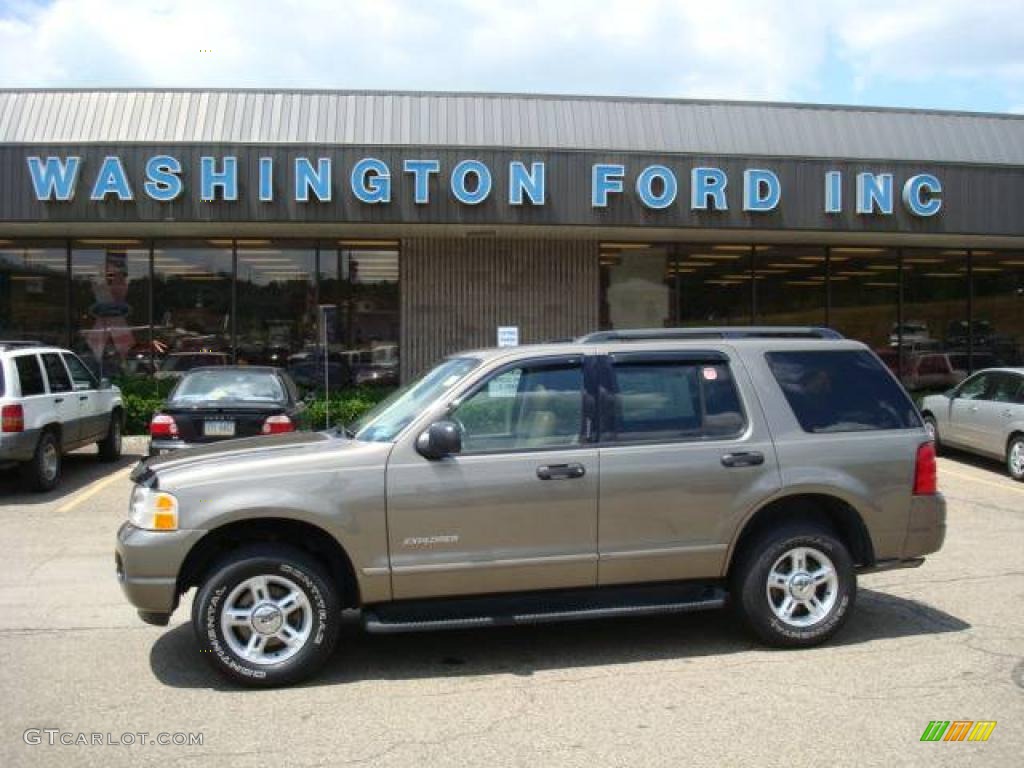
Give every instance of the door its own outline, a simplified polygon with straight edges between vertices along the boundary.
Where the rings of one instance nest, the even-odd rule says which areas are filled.
[[[980,372],[964,382],[957,392],[950,406],[949,425],[947,431],[949,443],[976,450],[984,450],[985,441],[980,425],[982,407],[991,396],[995,381],[994,372]]]
[[[606,357],[601,366],[600,425],[599,584],[719,577],[733,532],[748,511],[780,489],[780,478],[773,445],[755,397],[739,394],[752,391],[744,369],[719,350],[690,353],[622,353]]]
[[[1013,373],[1000,371],[991,373],[992,384],[985,393],[986,398],[977,403],[976,421],[978,432],[978,449],[994,457],[1003,458],[1006,450],[1010,424],[1019,385],[1020,377]]]
[[[442,460],[426,460],[411,448],[415,435],[396,448],[388,468],[388,522],[393,591],[395,599],[590,586],[596,584],[596,556],[598,472],[597,451],[589,439],[587,403],[582,356],[523,360],[490,374],[455,406],[448,417],[462,430],[462,453]]]
[[[105,436],[109,428],[110,405],[109,403],[111,390],[101,391],[97,379],[83,362],[75,354],[63,352],[62,356],[68,370],[78,404],[81,427],[81,441],[93,439],[98,440]]]
[[[63,394],[52,395],[47,390],[41,363],[36,353],[16,355],[13,359],[20,386],[20,400],[24,413],[24,425],[26,430],[37,430],[56,421],[63,423],[69,414],[73,414],[74,404]]]
[[[62,448],[69,449],[80,443],[82,436],[80,408],[77,395],[73,390],[72,383],[58,353],[43,353],[39,356],[42,362],[48,383],[49,392],[62,425]]]

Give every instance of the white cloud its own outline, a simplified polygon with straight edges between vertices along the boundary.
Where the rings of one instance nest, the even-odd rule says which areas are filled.
[[[0,7],[0,73],[6,86],[219,86],[524,91],[769,99],[837,99],[833,92],[871,99],[871,88],[901,83],[913,87],[952,80],[969,85],[977,81],[1006,93],[1006,105],[1024,99],[1024,24],[1019,23],[1019,0],[934,1],[892,4],[891,0],[714,0],[702,3],[685,0],[352,0],[102,0],[17,0]],[[843,82],[834,80],[841,65]]]

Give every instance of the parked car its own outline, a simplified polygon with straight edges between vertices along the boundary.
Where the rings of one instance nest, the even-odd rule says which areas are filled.
[[[168,396],[164,405],[151,419],[149,429],[151,437],[149,451],[151,456],[235,438],[291,432],[307,426],[305,403],[300,398],[295,384],[287,374],[276,368],[249,366],[221,366],[195,369],[185,374]]]
[[[996,368],[977,372],[957,387],[943,394],[929,396],[923,399],[921,408],[926,427],[939,447],[952,447],[1004,461],[1009,475],[1018,482],[1024,480],[1024,368]]]
[[[862,343],[833,339],[705,338],[509,347],[456,354],[380,405],[350,429],[242,440],[144,461],[134,470],[129,518],[116,537],[116,564],[122,587],[145,621],[165,625],[183,593],[196,586],[192,620],[201,653],[218,671],[243,684],[266,685],[290,683],[314,672],[332,654],[344,608],[358,608],[369,632],[388,633],[681,612],[721,607],[729,598],[755,636],[772,645],[803,648],[834,636],[852,612],[859,572],[918,566],[944,543],[946,502],[936,490],[935,450],[912,400]]]
[[[932,341],[928,327],[926,323],[922,321],[907,321],[902,324],[896,323],[892,324],[889,336],[889,342],[891,346],[907,345],[917,343],[928,343]]]
[[[230,356],[223,352],[210,352],[181,352],[168,354],[159,364],[159,368],[155,374],[155,379],[179,379],[187,372],[200,367],[225,366],[230,363]]]
[[[965,372],[955,367],[951,360],[949,355],[942,353],[920,353],[907,356],[904,361],[905,371],[901,377],[901,381],[908,390],[946,388],[954,386],[965,378]]]
[[[105,379],[97,379],[77,355],[66,349],[29,343],[0,342],[0,467],[19,467],[25,486],[35,491],[49,491],[60,482],[63,454],[92,443],[98,444],[100,461],[116,461],[121,455],[124,412],[120,390]]]

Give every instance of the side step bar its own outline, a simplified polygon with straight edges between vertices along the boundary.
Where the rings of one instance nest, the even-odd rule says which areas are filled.
[[[726,594],[720,587],[700,584],[647,587],[607,588],[557,591],[477,598],[462,598],[439,600],[405,601],[376,605],[363,611],[363,623],[368,632],[382,634],[540,624],[544,623],[670,614],[715,609],[724,606]]]

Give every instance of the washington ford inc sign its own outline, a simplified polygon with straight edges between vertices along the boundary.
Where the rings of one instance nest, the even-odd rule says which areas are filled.
[[[547,203],[546,162],[509,162],[506,190],[495,190],[493,171],[484,161],[464,159],[444,174],[438,159],[405,159],[397,169],[376,158],[365,156],[346,170],[347,188],[355,199],[368,205],[386,205],[392,201],[393,173],[407,176],[416,205],[430,205],[432,178],[445,180],[454,200],[471,207],[500,194],[510,206],[543,206]],[[133,201],[139,193],[158,202],[173,202],[186,192],[186,172],[181,161],[168,153],[146,158],[141,178],[133,179],[119,156],[108,155],[94,168],[85,168],[81,156],[27,156],[27,168],[36,199],[43,202],[74,201],[80,184],[88,184],[88,199],[100,203],[110,200]],[[765,168],[746,168],[739,180],[731,179],[721,168],[701,166],[688,169],[690,210],[728,210],[738,194],[744,212],[770,212],[780,206],[784,192],[777,173]],[[897,183],[892,173],[856,173],[853,207],[859,215],[892,215],[897,197],[908,213],[920,217],[934,216],[942,209],[942,184],[933,174],[917,173]],[[591,166],[590,193],[592,208],[606,208],[617,195],[634,194],[647,209],[660,210],[680,204],[680,173],[665,165],[653,164],[628,177],[624,164],[596,163]],[[297,157],[288,169],[276,168],[273,157],[260,157],[252,190],[261,202],[271,203],[283,184],[297,203],[330,203],[335,185],[332,157]],[[237,155],[201,156],[192,193],[209,202],[239,200],[239,163]],[[840,214],[848,204],[843,198],[844,181],[841,170],[823,173],[824,213]]]

